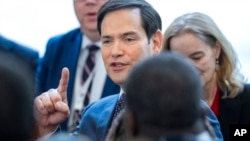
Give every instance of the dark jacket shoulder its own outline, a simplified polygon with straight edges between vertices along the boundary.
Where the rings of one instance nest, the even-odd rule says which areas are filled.
[[[115,105],[117,100],[118,100],[119,94],[115,94],[113,95],[107,96],[90,104],[90,105],[86,107],[85,111],[87,112],[88,111],[94,111],[92,110],[99,112],[100,112],[105,109],[105,108],[110,107]]]
[[[74,29],[69,31],[61,34],[56,35],[50,38],[49,41],[52,40],[66,40],[64,39],[70,40],[74,40],[74,37],[79,36],[77,35],[82,34],[80,28],[76,28]]]
[[[39,55],[38,51],[27,46],[25,46],[21,44],[7,38],[0,35],[0,49],[3,51],[10,52],[12,53],[19,58],[24,61],[30,64],[35,69],[37,65],[39,57]]]
[[[238,94],[238,97],[241,97],[243,101],[244,100],[250,101],[250,84],[246,84],[245,83],[244,88],[242,92]],[[250,103],[249,102],[249,104],[250,104]]]

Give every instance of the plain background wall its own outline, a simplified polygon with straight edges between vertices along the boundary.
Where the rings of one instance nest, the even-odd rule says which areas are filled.
[[[73,7],[73,0],[0,0],[0,34],[1,34],[13,40],[38,50],[41,56],[44,54],[46,42],[50,37],[67,31],[78,26],[78,23],[75,17]],[[197,11],[202,12],[212,17],[226,36],[232,43],[239,57],[243,74],[248,78],[248,82],[250,82],[250,40],[250,10],[248,0],[196,0],[148,0],[158,11],[162,17],[163,25],[163,33],[167,27],[176,17],[188,12],[192,12]]]

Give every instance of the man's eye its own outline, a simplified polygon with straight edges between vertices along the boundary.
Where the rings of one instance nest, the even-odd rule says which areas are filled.
[[[112,41],[108,40],[103,40],[102,43],[104,44],[108,44]]]
[[[130,38],[126,38],[125,41],[127,42],[131,42],[135,40],[136,39]]]

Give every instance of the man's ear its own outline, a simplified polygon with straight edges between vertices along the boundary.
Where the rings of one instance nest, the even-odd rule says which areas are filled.
[[[159,30],[157,30],[153,36],[152,38],[153,48],[153,53],[156,54],[160,53],[160,52],[162,48],[163,35],[161,31]]]

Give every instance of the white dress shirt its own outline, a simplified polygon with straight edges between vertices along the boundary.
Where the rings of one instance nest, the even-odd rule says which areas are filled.
[[[93,79],[92,84],[91,90],[89,103],[93,102],[101,98],[102,93],[107,74],[105,69],[104,66],[100,50],[97,50],[95,54],[95,65],[91,73],[86,81],[82,86],[81,84],[81,80],[84,66],[89,52],[87,48],[88,45],[94,44],[98,46],[99,47],[101,47],[101,41],[100,41],[93,43],[88,37],[84,36],[83,37],[81,47],[81,51],[79,55],[76,73],[74,85],[72,103],[71,108],[72,114],[74,110],[79,110],[84,109],[83,104],[86,94],[88,88],[92,79]],[[72,123],[73,114],[70,115],[69,124],[67,125],[71,125]]]

